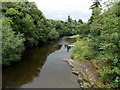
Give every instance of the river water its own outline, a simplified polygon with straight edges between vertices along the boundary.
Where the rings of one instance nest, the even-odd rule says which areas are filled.
[[[78,88],[80,87],[78,83],[77,82],[77,78],[72,72],[69,65],[65,62],[64,63],[63,59],[68,58],[70,58],[71,50],[68,46],[70,44],[76,41],[75,40],[75,39],[67,37],[64,37],[57,41],[55,41],[49,44],[45,44],[45,45],[27,50],[23,53],[22,58],[20,61],[12,65],[7,67],[3,67],[2,76],[2,84],[3,88]]]

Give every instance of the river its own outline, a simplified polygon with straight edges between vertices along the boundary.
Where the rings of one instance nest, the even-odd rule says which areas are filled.
[[[42,46],[33,48],[25,51],[22,56],[22,59],[18,62],[10,66],[2,68],[2,87],[5,88],[78,88],[80,87],[77,81],[77,78],[72,72],[69,65],[65,62],[64,63],[63,59],[68,58],[70,58],[71,50],[67,45],[71,44],[71,43],[75,42],[75,39],[67,37],[63,37],[65,38],[62,38],[57,41],[51,42],[53,43],[46,44]]]

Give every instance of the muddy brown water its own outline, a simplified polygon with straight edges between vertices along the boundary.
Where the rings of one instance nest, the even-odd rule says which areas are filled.
[[[27,50],[23,53],[22,58],[20,61],[13,65],[7,67],[3,67],[2,70],[2,87],[5,88],[78,88],[80,87],[77,81],[77,78],[72,72],[69,65],[66,62],[62,61],[62,60],[66,58],[70,58],[71,50],[67,45],[68,45],[76,40],[68,37],[65,37],[61,39],[52,43],[48,44],[38,47]]]

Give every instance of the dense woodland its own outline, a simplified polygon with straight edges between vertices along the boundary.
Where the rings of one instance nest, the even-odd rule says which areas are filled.
[[[20,60],[21,52],[22,52],[26,49],[24,48],[33,47],[34,47],[38,45],[41,45],[48,42],[52,40],[58,39],[58,38],[63,36],[77,34],[79,31],[80,25],[84,24],[83,23],[81,19],[77,22],[76,20],[72,20],[70,16],[68,16],[68,18],[67,22],[65,22],[58,20],[55,21],[55,20],[46,19],[44,15],[42,13],[37,7],[35,3],[31,2],[3,2],[2,5],[2,11],[3,15],[2,20],[3,32],[2,30],[3,36],[3,53],[3,60],[2,64],[6,65],[10,65],[11,63],[15,61]]]
[[[89,60],[96,64],[97,69],[98,67],[98,71],[100,74],[100,78],[99,80],[105,84],[107,88],[115,88],[120,87],[120,58],[118,54],[119,54],[120,43],[119,38],[120,38],[119,33],[120,27],[119,23],[120,19],[120,3],[119,1],[115,2],[114,0],[114,2],[110,2],[106,3],[107,9],[103,10],[100,4],[100,2],[93,2],[93,5],[89,8],[92,10],[92,14],[88,22],[84,23],[80,18],[79,21],[74,20],[69,16],[68,15],[67,21],[55,20],[46,19],[46,18],[42,13],[37,7],[35,3],[31,2],[3,2],[2,5],[2,13],[3,15],[0,21],[2,20],[2,51],[2,64],[5,65],[9,65],[14,62],[20,60],[21,54],[26,48],[31,48],[45,43],[49,43],[51,40],[55,40],[63,36],[73,35],[77,35],[77,42],[75,43],[75,47],[73,48],[73,52],[71,56],[73,59],[78,61],[83,60]]]

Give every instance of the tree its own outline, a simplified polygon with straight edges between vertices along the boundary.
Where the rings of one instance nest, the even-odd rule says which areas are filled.
[[[83,21],[80,19],[77,21],[82,24],[83,24]]]
[[[92,21],[85,25],[83,24],[78,28],[84,28],[88,26],[89,26],[90,30],[90,31],[87,37],[84,37],[80,36],[85,34],[83,33],[87,33],[82,29],[80,29],[80,35],[78,38],[78,40],[74,48],[72,56],[74,59],[81,60],[87,60],[88,57],[90,58],[88,60],[93,61],[91,62],[95,63],[95,67],[97,68],[100,75],[101,76],[97,79],[100,81],[105,85],[105,88],[112,88],[119,89],[120,87],[120,55],[119,57],[120,49],[120,37],[119,33],[120,27],[119,22],[120,18],[119,14],[120,16],[119,8],[120,2],[111,2],[113,3],[106,2],[108,3],[110,7],[109,7],[101,13],[101,8],[97,6],[96,7],[92,9]],[[87,40],[84,39],[88,38],[87,39]],[[85,45],[85,49],[84,47]]]
[[[24,34],[26,41],[25,39],[25,44],[28,46],[32,47],[37,45],[38,44],[36,32],[36,26],[35,26],[33,18],[28,14],[26,14],[26,15],[22,20],[20,26],[21,27],[22,27],[20,31],[20,32]],[[32,37],[31,38],[31,36],[32,36]]]
[[[13,22],[8,18],[4,18],[2,21],[2,27],[3,25],[2,32],[2,36],[3,34],[2,38],[3,36],[2,43],[2,64],[5,65],[9,65],[13,62],[20,60],[21,54],[21,53],[24,49],[24,43],[23,45],[24,39],[22,34],[17,34],[16,36],[14,31],[12,31],[11,25],[10,27],[10,22]]]
[[[101,7],[100,0],[94,0],[93,5],[91,5],[90,9],[94,9],[95,8]]]
[[[67,21],[70,23],[72,22],[72,20],[69,14]]]
[[[48,40],[54,40],[58,38],[59,36],[59,34],[55,29],[54,27],[53,29],[51,29],[47,36],[48,36]]]
[[[93,21],[94,16],[95,12],[95,10],[93,9],[97,8],[101,8],[102,7],[100,3],[100,0],[95,0],[93,3],[93,5],[91,5],[90,9],[92,9],[92,15],[88,21],[88,24],[91,24]]]
[[[117,2],[114,2],[111,7],[109,7],[101,16],[100,13],[100,9],[96,8],[94,10],[94,15],[92,24],[90,25],[91,37],[92,42],[90,42],[91,46],[96,52],[96,56],[97,62],[102,63],[100,62],[104,63],[98,67],[101,78],[102,81],[106,83],[107,84],[105,84],[107,88],[119,88],[120,78],[120,62],[118,54],[119,50],[119,19],[120,19],[119,15],[112,11],[115,9],[112,7],[117,7],[118,4],[114,4]],[[117,3],[119,3],[118,1]]]
[[[56,21],[48,19],[46,19],[46,18],[39,9],[38,9],[36,4],[32,2],[4,2],[2,3],[3,9],[2,7],[3,16],[6,18],[8,18],[6,23],[10,22],[9,23],[8,27],[5,25],[3,25],[3,29],[4,27],[7,31],[8,29],[8,34],[10,34],[9,38],[17,38],[18,41],[22,39],[23,39],[24,36],[25,41],[21,41],[21,45],[25,46],[26,47],[32,47],[37,46],[37,45],[42,43],[43,44],[51,40],[57,39],[57,38],[61,36],[72,35],[77,34],[79,28],[78,28],[80,24],[75,20],[71,20],[73,19],[69,16],[68,15],[68,20],[67,22],[61,21]],[[17,60],[20,59],[20,55],[19,53],[23,51],[18,51],[17,51],[19,48],[23,49],[20,47],[14,46],[16,47],[16,51],[17,55],[13,52],[13,55],[16,55],[16,58]],[[5,61],[7,62],[4,64],[10,64],[13,60],[14,58],[9,59],[7,56]],[[7,50],[7,47],[10,47],[11,44],[8,43],[12,42],[10,43],[15,43],[14,40],[12,41],[7,41],[8,46],[4,44],[3,47],[5,47]],[[6,53],[12,53],[12,52],[7,51]],[[6,54],[4,54],[4,57],[8,55]],[[82,23],[82,19],[80,22]],[[6,61],[7,60],[8,58],[8,61]],[[10,31],[9,30],[10,27]],[[11,33],[9,32],[11,31]],[[7,35],[6,33],[5,35]],[[16,42],[17,44],[17,41]]]

